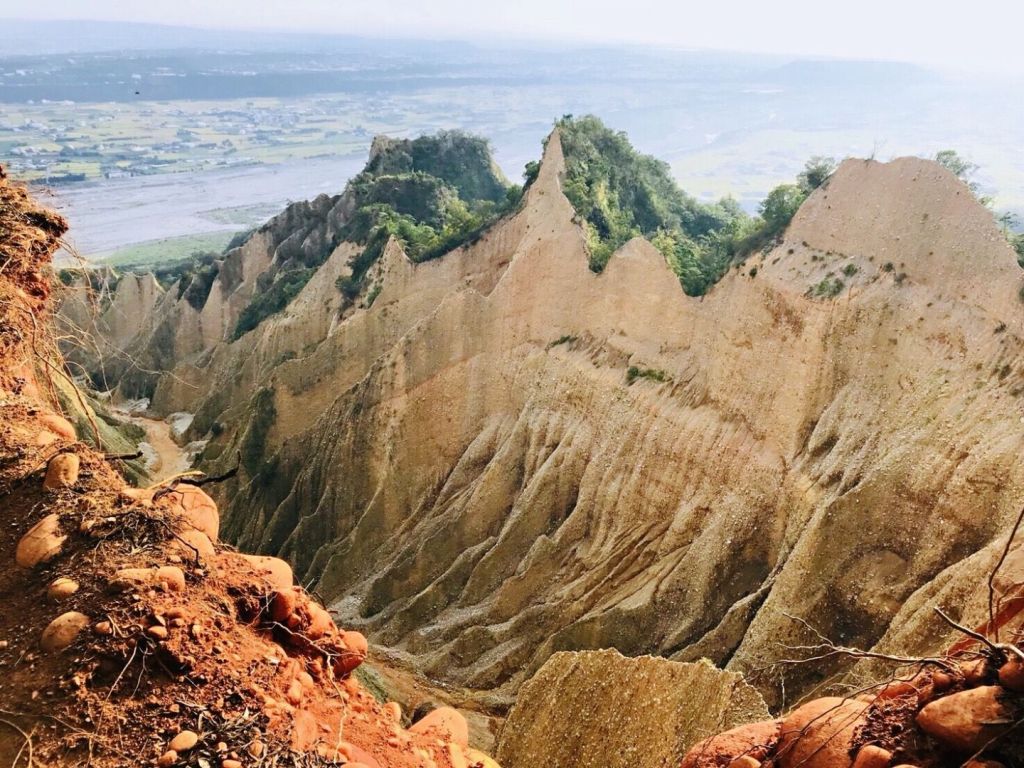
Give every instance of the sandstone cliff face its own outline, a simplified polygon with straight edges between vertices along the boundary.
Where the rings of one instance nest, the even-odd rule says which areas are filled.
[[[924,610],[902,630],[888,629],[952,570],[984,574],[1024,497],[1022,400],[1020,272],[990,215],[953,176],[926,160],[849,161],[801,208],[780,245],[731,272],[703,299],[688,298],[658,252],[643,239],[625,245],[600,276],[588,271],[584,240],[558,184],[563,161],[556,133],[521,209],[477,242],[430,263],[412,264],[393,242],[377,268],[383,289],[373,304],[343,311],[332,285],[351,255],[339,247],[289,308],[237,341],[176,357],[174,375],[159,379],[155,402],[166,410],[196,410],[195,431],[223,430],[206,455],[208,467],[224,468],[240,449],[244,468],[224,510],[224,532],[246,549],[279,553],[331,600],[342,620],[407,653],[429,674],[494,692],[501,702],[558,650],[615,647],[628,654],[657,653],[681,660],[709,659],[746,672],[779,658],[779,644],[803,639],[796,615],[847,645],[924,639]],[[789,694],[806,690],[837,669],[822,665],[793,671],[785,684]],[[771,703],[779,703],[779,681],[762,675],[758,680]],[[838,278],[845,284],[833,299],[815,287]]]

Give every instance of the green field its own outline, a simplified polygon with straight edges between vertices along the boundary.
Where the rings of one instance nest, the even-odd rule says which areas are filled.
[[[144,242],[129,246],[110,253],[94,256],[90,261],[118,267],[144,267],[186,258],[197,252],[222,252],[235,233],[228,231],[215,231],[187,235]]]

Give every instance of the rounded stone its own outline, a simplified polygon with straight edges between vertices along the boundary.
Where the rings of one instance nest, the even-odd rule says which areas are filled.
[[[190,730],[183,730],[176,735],[169,743],[169,748],[179,753],[188,751],[194,748],[198,742],[198,735],[194,732]]]
[[[1017,656],[1011,656],[1000,668],[998,672],[998,678],[1001,685],[1007,689],[1016,692],[1024,692],[1024,663]]]
[[[740,756],[749,756],[761,762],[773,750],[779,741],[781,725],[781,721],[763,721],[739,726],[711,737],[697,744],[687,753],[682,762],[681,768],[711,768],[712,766],[727,765]]]
[[[43,487],[48,490],[57,490],[74,486],[78,481],[80,466],[80,459],[75,453],[62,453],[52,458],[49,463],[43,483]]]
[[[155,570],[154,579],[155,581],[164,585],[165,589],[172,592],[177,592],[184,591],[186,585],[185,576],[181,568],[173,566],[163,566]]]
[[[298,595],[294,589],[275,590],[271,599],[268,612],[271,620],[280,623],[285,623],[295,610]]]
[[[310,640],[316,640],[327,634],[336,627],[333,619],[328,611],[317,603],[311,601],[306,604],[306,609],[309,619],[305,627],[303,634]]]
[[[294,580],[292,569],[288,563],[278,558],[267,556],[239,554],[257,573],[258,577],[262,579],[271,590],[286,590],[293,586]]]
[[[981,686],[952,694],[936,700],[925,706],[917,715],[916,722],[921,729],[939,741],[954,749],[967,753],[973,753],[981,750],[992,740],[999,737],[1008,730],[1017,717],[1003,701],[1004,693],[1000,686]]]
[[[852,768],[887,768],[890,764],[892,760],[892,753],[889,751],[876,745],[864,745],[858,752],[853,764]]]
[[[39,421],[42,426],[49,431],[67,440],[76,440],[77,436],[74,428],[70,421],[65,418],[54,413],[44,413],[39,416]]]
[[[400,723],[402,713],[401,706],[398,702],[390,701],[383,705],[384,714],[392,721],[396,723]]]
[[[179,551],[189,563],[195,560],[197,553],[200,559],[204,560],[212,558],[216,551],[209,537],[204,533],[194,528],[180,532],[174,542]]]
[[[116,571],[109,584],[110,591],[124,591],[151,584],[155,576],[156,569],[152,568],[127,568]]]
[[[216,542],[219,535],[219,512],[214,500],[198,487],[182,485],[176,488],[168,496],[172,504],[172,511],[180,515],[188,526],[207,535],[211,542]]]
[[[59,601],[67,598],[76,593],[79,589],[79,584],[70,578],[62,577],[54,580],[48,587],[47,596],[52,600]]]
[[[468,746],[469,735],[468,730],[468,724],[464,716],[454,708],[443,706],[434,710],[412,725],[408,731],[421,735],[425,735],[432,732],[438,735],[446,736],[448,740],[461,746]]]
[[[89,623],[89,617],[77,611],[69,611],[51,621],[42,634],[40,640],[40,646],[44,652],[53,652],[63,650],[72,644],[81,632]]]
[[[796,709],[783,720],[777,753],[780,757],[777,763],[783,768],[849,768],[851,761],[849,755],[855,733],[862,724],[868,705],[859,701],[834,697],[824,697],[810,702]]]
[[[24,568],[30,568],[49,561],[59,554],[68,536],[60,535],[59,519],[58,514],[54,513],[45,517],[37,523],[22,537],[16,549],[15,560],[17,565]]]

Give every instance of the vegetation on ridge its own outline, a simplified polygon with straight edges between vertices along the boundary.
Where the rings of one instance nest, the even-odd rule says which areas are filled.
[[[978,199],[984,205],[991,208],[993,200],[990,196],[981,194],[979,185],[971,178],[979,170],[979,166],[963,157],[956,150],[948,149],[937,152],[934,160],[951,172],[967,185],[969,189]],[[1017,254],[1018,264],[1024,269],[1024,232],[1020,231],[1020,220],[1013,212],[1004,212],[1000,214],[994,214],[1003,231],[1004,235]],[[1024,285],[1020,292],[1024,297]]]
[[[366,167],[346,187],[340,226],[332,230],[312,249],[307,242],[307,231],[290,238],[295,254],[282,258],[280,246],[274,266],[261,276],[257,292],[239,317],[234,333],[234,339],[258,326],[264,319],[284,309],[341,242],[359,243],[363,250],[350,262],[351,273],[337,280],[338,289],[351,301],[363,293],[366,274],[383,253],[389,238],[396,237],[414,262],[432,259],[474,239],[520,200],[521,188],[509,185],[493,161],[487,140],[457,131],[445,131],[411,140],[375,138]],[[375,298],[380,286],[374,286],[367,294],[367,304]],[[319,214],[312,212],[309,220],[317,223]]]
[[[341,239],[364,245],[363,251],[351,262],[352,274],[338,279],[338,288],[352,300],[362,291],[364,277],[369,269],[380,257],[389,239],[393,237],[400,241],[408,257],[417,263],[433,259],[476,239],[500,217],[517,206],[523,192],[521,187],[507,183],[495,166],[486,140],[457,131],[449,131],[409,141],[376,140],[367,168],[349,184],[349,189],[355,197],[356,211],[342,229]]]
[[[668,163],[635,151],[624,133],[613,131],[594,115],[578,118],[568,115],[556,122],[567,166],[563,190],[585,226],[592,270],[601,272],[614,252],[634,236],[646,236],[662,253],[689,295],[702,295],[719,280],[733,261],[765,246],[781,235],[798,208],[813,190],[826,182],[836,166],[832,159],[816,157],[809,161],[795,184],[785,184],[773,189],[761,204],[758,217],[747,216],[734,199],[727,197],[715,203],[703,203],[681,191],[672,177]]]

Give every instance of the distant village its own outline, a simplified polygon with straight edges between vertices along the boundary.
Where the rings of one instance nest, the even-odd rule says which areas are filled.
[[[196,111],[161,105],[161,109],[132,107],[130,121],[120,109],[102,110],[99,105],[78,106],[71,102],[43,103],[48,118],[0,119],[0,148],[5,147],[11,172],[20,177],[54,185],[100,178],[108,179],[259,164],[267,159],[253,153],[261,148],[297,146],[304,144],[369,138],[370,132],[358,125],[339,131],[337,115],[314,115],[310,109],[260,106]],[[132,130],[134,121],[145,121],[162,140],[147,139]]]

